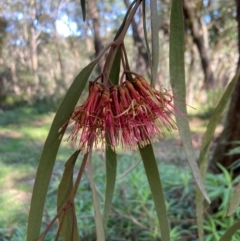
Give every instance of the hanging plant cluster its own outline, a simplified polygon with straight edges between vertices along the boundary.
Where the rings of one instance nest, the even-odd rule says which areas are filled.
[[[157,90],[153,87],[141,76],[136,73],[131,71],[129,66],[126,48],[123,41],[125,36],[126,30],[123,29],[119,36],[114,42],[109,45],[109,50],[107,54],[105,63],[101,73],[96,79],[89,83],[89,93],[86,101],[75,109],[66,125],[73,125],[72,132],[68,139],[72,141],[77,145],[78,149],[85,153],[93,146],[100,144],[105,144],[106,137],[109,145],[114,151],[118,145],[125,149],[136,149],[138,146],[143,147],[158,140],[163,136],[165,130],[170,131],[173,129],[177,129],[177,125],[171,116],[176,109],[173,104],[173,99],[166,89],[162,90]],[[119,54],[119,70],[121,62],[123,70],[122,75],[115,76],[116,80],[110,79],[109,73],[111,72],[113,63],[117,53]]]
[[[150,86],[144,78],[135,74],[136,76],[132,81],[126,80],[118,85],[114,85],[109,81],[107,85],[96,81],[90,82],[89,87],[89,94],[85,103],[76,108],[72,115],[69,124],[73,123],[72,133],[68,139],[76,143],[81,151],[87,152],[92,144],[96,145],[99,143],[103,143],[106,135],[109,141],[109,145],[114,149],[119,145],[124,149],[136,149],[138,145],[143,147],[151,142],[156,141],[163,136],[165,130],[170,131],[177,128],[175,121],[171,117],[174,107],[172,101],[172,97],[167,90],[159,91]]]

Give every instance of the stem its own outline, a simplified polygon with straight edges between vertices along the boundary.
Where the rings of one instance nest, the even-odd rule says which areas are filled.
[[[71,193],[68,200],[67,199],[66,203],[69,201],[73,202],[80,182],[82,177],[82,175],[84,171],[84,169],[86,165],[88,158],[89,152],[87,152],[84,156],[79,172],[76,180]]]
[[[98,79],[102,78],[102,74],[98,75],[92,82],[97,82]]]
[[[75,197],[78,187],[82,177],[82,175],[88,159],[89,152],[87,152],[84,156],[79,172],[76,180],[70,195],[69,197],[59,210],[55,217],[54,218],[47,227],[45,231],[43,233],[39,238],[37,241],[43,241],[44,238],[51,228],[55,222],[62,212],[66,212],[66,211],[71,205],[73,209],[74,196]]]
[[[125,60],[124,58],[126,57],[124,51],[124,47],[122,46],[124,46],[122,43],[121,48],[121,58],[124,72],[127,70]]]
[[[134,7],[132,8],[132,4],[130,7],[131,9],[124,25],[121,31],[121,32],[115,41],[112,42],[111,46],[112,46],[108,53],[107,58],[105,63],[103,72],[105,80],[106,81],[108,81],[111,68],[117,52],[119,48],[123,43],[124,38],[129,27],[136,12],[141,3],[142,0],[137,0]]]
[[[110,68],[111,69],[113,58],[114,60],[113,55],[115,58],[114,49],[115,47],[114,42],[113,42],[111,47],[107,55],[103,69],[102,74],[103,72],[103,83],[106,84],[107,84],[109,77],[110,70],[109,72]]]
[[[115,36],[114,41],[117,39],[120,34],[122,30],[129,15],[129,13],[136,2],[138,0],[134,0],[129,7],[126,13],[122,23]]]
[[[142,76],[132,71],[128,70],[125,71],[127,75],[127,73],[128,73],[133,75],[137,77],[142,77]]]
[[[74,235],[75,221],[75,211],[74,204],[73,202],[72,209],[72,228],[71,237],[71,241],[74,241]]]
[[[128,27],[129,27],[136,12],[142,0],[137,0],[135,5],[129,14],[129,15],[123,28],[120,34],[116,40],[115,39],[115,44],[119,46],[122,43],[128,29]]]
[[[55,222],[56,220],[59,216],[63,210],[64,209],[60,209],[54,218],[50,223],[44,232],[39,238],[37,241],[43,241],[43,240],[50,229]]]
[[[96,61],[100,59],[108,49],[109,48],[114,44],[112,43],[111,43],[107,45],[99,54],[96,58],[95,61],[96,59]]]
[[[129,81],[133,81],[133,79],[130,73],[131,73],[128,61],[126,50],[125,46],[123,43],[122,48],[125,59],[125,63],[126,67],[124,71],[125,71],[126,75],[126,77],[127,77]]]
[[[55,241],[58,241],[58,239],[60,235],[61,230],[63,225],[66,213],[66,210],[65,212],[64,210],[63,215],[61,219],[57,233],[55,239]]]
[[[123,49],[123,45],[121,45],[121,60],[123,68],[123,73],[121,75],[120,80],[120,84],[124,83],[123,82],[124,77],[126,74],[125,73],[127,69],[126,70],[126,66],[124,56]]]

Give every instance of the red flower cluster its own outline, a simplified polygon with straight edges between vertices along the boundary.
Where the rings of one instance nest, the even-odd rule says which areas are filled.
[[[170,131],[177,128],[175,121],[171,118],[174,108],[172,101],[172,96],[167,91],[161,92],[151,87],[145,79],[141,77],[135,77],[132,82],[127,81],[117,86],[107,87],[97,82],[91,82],[89,85],[89,94],[85,103],[75,109],[71,117],[70,123],[73,123],[73,128],[69,139],[78,143],[80,150],[87,151],[92,144],[96,145],[107,137],[112,148],[115,149],[119,144],[124,148],[135,149],[138,145],[143,146],[155,141],[162,137],[164,129]]]

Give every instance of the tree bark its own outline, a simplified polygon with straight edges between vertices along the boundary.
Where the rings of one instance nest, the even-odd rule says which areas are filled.
[[[38,39],[40,35],[41,31],[42,30],[37,30],[35,25],[34,23],[37,19],[37,14],[36,1],[31,1],[30,4],[29,13],[31,16],[32,18],[29,27],[30,34],[29,35],[29,43],[31,58],[31,70],[33,74],[34,80],[34,88],[33,88],[35,93],[38,93],[39,89],[40,81],[38,71],[38,53],[37,49],[39,44],[40,43]]]
[[[92,25],[94,36],[94,41],[95,55],[98,56],[101,51],[103,48],[103,47],[100,35],[100,29],[99,16],[99,12],[96,0],[90,0],[88,4],[88,11],[90,18],[92,21]],[[98,70],[100,73],[103,68],[104,63],[104,59],[102,58],[101,58],[98,63]]]
[[[211,62],[209,53],[209,49],[206,44],[204,40],[204,30],[201,19],[195,14],[193,6],[191,5],[191,1],[187,0],[183,0],[183,10],[187,25],[191,31],[192,36],[193,40],[197,47],[200,55],[201,61],[202,66],[205,78],[204,79],[204,83],[203,87],[206,89],[210,89],[214,86],[215,80],[213,72],[211,66]]]
[[[219,163],[225,167],[228,167],[240,158],[240,154],[234,155],[225,155],[228,151],[240,145],[234,141],[240,141],[240,84],[240,78],[239,78],[235,87],[230,103],[225,122],[224,128],[218,139],[217,145],[214,151],[211,163],[213,164],[212,169],[216,171],[218,170],[215,164]],[[237,11],[238,35],[238,48],[239,54],[238,65],[238,69],[240,66],[240,0],[236,0]],[[239,173],[240,167],[234,171],[235,174]]]

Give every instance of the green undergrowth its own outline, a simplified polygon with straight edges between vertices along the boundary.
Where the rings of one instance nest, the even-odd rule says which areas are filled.
[[[0,113],[0,188],[1,192],[0,199],[1,206],[0,213],[0,241],[10,240],[15,241],[25,240],[27,217],[29,210],[32,188],[40,154],[53,117],[52,113],[40,113],[34,108],[23,108]],[[156,214],[142,163],[141,161],[131,172],[124,176],[120,175],[132,165],[140,160],[140,156],[137,152],[125,151],[118,151],[118,176],[113,201],[113,207],[111,211],[107,227],[107,240],[132,240],[143,241],[160,240]],[[163,185],[171,228],[171,241],[177,241],[181,240],[192,241],[197,241],[194,195],[195,187],[189,170],[186,166],[185,156],[174,133],[154,146]],[[240,217],[239,212],[230,218],[226,218],[227,203],[232,193],[232,186],[236,184],[238,180],[232,180],[230,175],[226,172],[219,175],[207,174],[206,187],[215,208],[206,207],[206,219],[205,223],[206,241],[217,241],[222,233],[235,221]],[[86,174],[84,174],[75,202],[80,234],[83,241],[96,240],[93,205],[89,182]],[[56,202],[57,190],[64,168],[64,163],[74,150],[64,141],[57,159],[47,197],[44,213],[42,231],[56,214]],[[96,186],[101,209],[103,209],[103,200],[105,189],[105,166],[103,152],[98,148],[93,155],[93,166]],[[57,225],[55,225],[45,240],[50,241],[54,240]],[[81,162],[81,155],[77,162],[75,170],[76,175]],[[240,240],[240,234],[236,234],[233,241]]]

